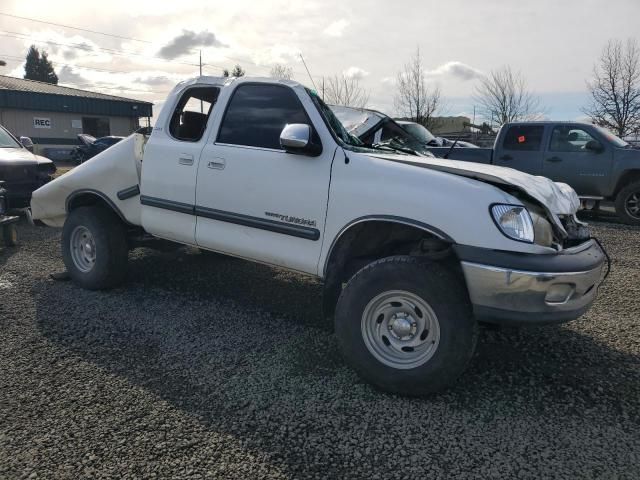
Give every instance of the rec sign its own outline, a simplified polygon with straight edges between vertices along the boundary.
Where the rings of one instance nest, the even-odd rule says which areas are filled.
[[[34,117],[33,120],[33,127],[36,128],[41,128],[50,129],[51,127],[51,119],[49,118]]]

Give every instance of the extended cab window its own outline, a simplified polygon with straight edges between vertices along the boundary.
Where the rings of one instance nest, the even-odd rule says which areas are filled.
[[[549,150],[556,152],[579,152],[585,150],[585,147],[588,142],[595,139],[591,135],[581,128],[576,128],[568,126],[556,126],[552,132]]]
[[[504,138],[503,149],[507,150],[524,151],[536,151],[540,150],[544,130],[544,126],[538,125],[526,125],[522,126],[510,126]]]
[[[299,123],[310,124],[306,113],[294,91],[288,87],[275,85],[259,85],[252,84],[239,86],[234,92],[221,125],[217,140],[220,143],[277,149],[281,149],[280,142],[280,135],[284,127],[288,124]]]
[[[173,113],[170,121],[169,130],[170,134],[178,140],[195,142],[201,139],[207,125],[207,121],[216,102],[219,92],[219,88],[215,87],[193,87],[184,92]]]

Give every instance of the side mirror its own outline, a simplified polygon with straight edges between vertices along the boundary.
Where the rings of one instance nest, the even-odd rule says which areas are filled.
[[[304,124],[289,124],[285,126],[280,135],[280,142],[281,146],[286,152],[290,153],[316,156],[320,154],[322,150],[321,146],[314,143],[312,139],[312,129],[310,125]]]
[[[589,140],[585,145],[585,149],[596,153],[600,153],[605,150],[601,143],[596,140]]]
[[[28,150],[32,153],[34,149],[34,145],[33,142],[30,137],[22,136],[19,139],[21,144]]]

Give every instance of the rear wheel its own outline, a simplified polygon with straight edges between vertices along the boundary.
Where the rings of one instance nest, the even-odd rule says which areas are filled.
[[[615,206],[616,212],[622,221],[627,224],[634,225],[640,225],[640,182],[635,182],[626,186],[620,190],[615,199]]]
[[[416,257],[398,256],[383,259],[369,264],[352,278],[342,292],[336,309],[335,326],[340,348],[347,361],[365,380],[386,391],[408,395],[422,395],[438,391],[453,383],[464,370],[475,349],[477,326],[472,314],[465,284],[459,276],[441,264],[429,262]]]
[[[128,247],[124,226],[121,221],[112,211],[101,207],[81,207],[72,211],[64,224],[62,236],[62,251],[64,263],[73,281],[84,288],[95,290],[111,288],[121,283],[125,279],[128,256]]]

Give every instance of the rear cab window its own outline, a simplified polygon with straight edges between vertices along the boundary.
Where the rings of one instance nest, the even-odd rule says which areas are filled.
[[[539,151],[541,148],[542,140],[544,132],[544,125],[516,125],[508,128],[503,140],[503,149],[513,151]]]
[[[192,142],[198,142],[202,137],[206,128],[207,123],[218,97],[219,91],[219,87],[209,87],[199,86],[187,89],[182,95],[172,115],[169,126],[169,132],[171,136],[178,140]]]

